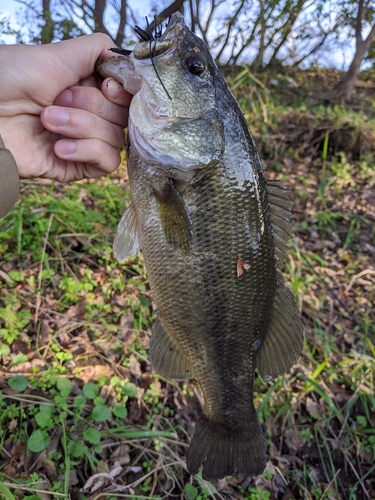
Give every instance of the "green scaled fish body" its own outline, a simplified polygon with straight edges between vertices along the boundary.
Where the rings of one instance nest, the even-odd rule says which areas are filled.
[[[164,36],[138,44],[131,56],[102,60],[97,65],[99,73],[120,79],[127,90],[135,94],[130,108],[128,169],[133,202],[121,220],[114,248],[119,261],[128,258],[141,247],[158,315],[151,338],[150,359],[155,371],[165,377],[180,380],[195,376],[202,388],[205,403],[203,416],[197,423],[187,458],[189,472],[195,474],[203,462],[203,478],[214,479],[230,475],[258,475],[264,470],[266,462],[266,443],[252,402],[255,368],[266,380],[285,372],[298,359],[302,346],[302,326],[293,294],[288,290],[280,270],[288,237],[288,211],[291,204],[280,185],[265,179],[255,145],[242,113],[219,72],[205,44],[186,27],[180,14],[173,14]]]

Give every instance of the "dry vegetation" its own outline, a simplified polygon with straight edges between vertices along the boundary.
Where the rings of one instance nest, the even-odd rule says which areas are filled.
[[[303,355],[289,373],[268,384],[257,378],[255,400],[268,442],[269,461],[266,472],[257,478],[229,478],[212,483],[187,475],[184,460],[189,435],[201,410],[202,399],[196,383],[172,384],[151,373],[147,355],[153,305],[140,255],[120,265],[114,260],[111,248],[117,222],[130,199],[125,166],[109,178],[66,186],[48,182],[23,182],[20,202],[0,224],[0,496],[9,499],[98,498],[277,499],[339,500],[375,499],[375,399],[374,395],[375,353],[375,217],[374,114],[375,92],[370,83],[357,89],[353,108],[324,108],[317,99],[338,75],[334,72],[311,71],[255,76],[247,68],[227,77],[254,132],[268,177],[283,179],[295,202],[293,213],[295,232],[286,274],[303,313],[306,337]]]

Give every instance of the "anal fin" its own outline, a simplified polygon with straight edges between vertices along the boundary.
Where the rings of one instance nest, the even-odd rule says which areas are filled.
[[[129,258],[136,254],[139,249],[139,245],[137,231],[137,218],[134,205],[131,203],[119,222],[118,227],[117,234],[115,238],[113,248],[116,258],[120,262]]]
[[[273,378],[288,371],[293,364],[297,361],[301,353],[303,344],[303,327],[299,312],[294,295],[288,288],[280,271],[278,271],[278,284],[274,301],[273,311],[268,331],[261,345],[257,354],[257,369],[261,376],[267,379],[271,377]]]
[[[185,380],[193,376],[192,370],[189,362],[176,343],[165,330],[160,321],[161,320],[156,320],[153,326],[153,330],[150,343],[149,357],[153,370],[157,373],[166,378],[177,380]]]

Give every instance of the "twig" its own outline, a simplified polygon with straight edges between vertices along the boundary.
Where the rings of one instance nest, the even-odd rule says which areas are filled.
[[[15,484],[2,482],[2,484],[8,488],[14,488],[14,489],[27,491],[44,494],[50,494],[51,492],[49,491],[36,489],[19,485],[20,484]],[[60,497],[67,498],[66,494],[63,493],[53,492],[53,495],[56,496]],[[36,483],[28,483],[29,485],[38,484],[43,484],[39,482]]]
[[[321,497],[319,498],[323,499],[325,495],[329,490],[336,478],[340,471],[340,469],[338,469],[329,483],[323,493]]]
[[[42,254],[39,268],[38,279],[38,290],[36,299],[36,303],[34,325],[36,329],[36,327],[38,320],[39,310],[41,299],[41,289],[42,277],[43,265],[46,249],[49,234],[52,222],[54,215],[55,214],[51,213],[49,219],[45,237],[44,242]]]
[[[364,275],[368,274],[375,275],[375,270],[369,269],[367,269],[353,276],[349,284],[346,288],[344,292],[345,294],[349,292],[353,285],[356,280]]]

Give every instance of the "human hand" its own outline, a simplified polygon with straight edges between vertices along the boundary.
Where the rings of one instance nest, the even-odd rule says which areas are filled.
[[[25,178],[36,177],[51,178],[63,182],[98,176],[114,171],[120,163],[119,149],[124,143],[123,128],[127,126],[128,112],[131,96],[114,79],[106,79],[101,84],[101,79],[93,74],[96,60],[100,57],[114,56],[108,49],[114,44],[107,35],[98,33],[52,44],[31,46],[25,45],[0,46],[0,58],[2,69],[2,83],[0,89],[0,133],[6,146],[16,159],[20,176]]]

